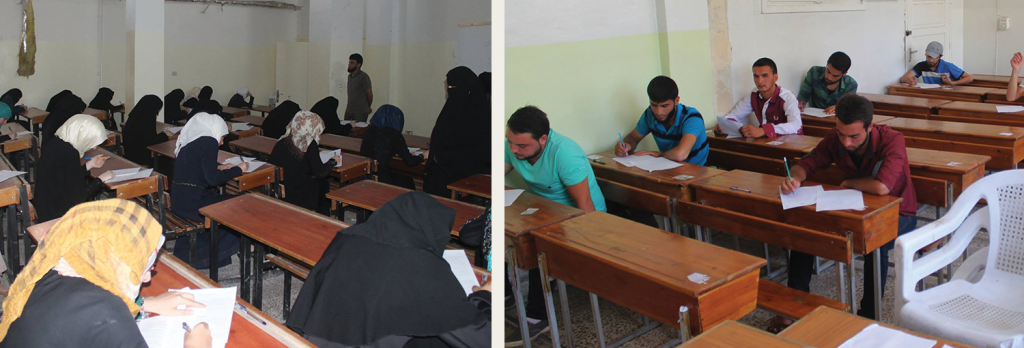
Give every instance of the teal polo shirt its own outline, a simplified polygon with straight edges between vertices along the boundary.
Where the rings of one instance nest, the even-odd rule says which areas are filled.
[[[704,121],[701,114],[694,108],[677,103],[674,122],[667,130],[664,124],[658,121],[649,106],[644,112],[639,119],[635,129],[642,136],[653,133],[653,137],[660,151],[665,152],[679,145],[683,134],[693,134],[697,138],[685,162],[703,166],[707,160],[709,149]]]
[[[517,159],[511,151],[507,140],[505,144],[505,163],[511,165],[522,177],[529,187],[530,192],[561,204],[578,207],[567,191],[567,187],[578,184],[587,179],[592,201],[597,211],[607,212],[605,200],[596,180],[596,177],[584,151],[572,140],[555,132],[550,130],[545,148],[535,164],[531,164],[526,160]]]

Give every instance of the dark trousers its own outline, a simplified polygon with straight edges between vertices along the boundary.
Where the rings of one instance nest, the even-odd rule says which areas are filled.
[[[529,271],[529,277],[528,294],[524,304],[526,308],[526,316],[531,319],[546,320],[547,316],[539,268],[535,268]],[[506,277],[506,285],[505,292],[508,296],[512,296],[513,289],[508,277]]]
[[[810,293],[809,285],[814,268],[814,256],[796,251],[791,251],[788,267],[788,287]],[[875,318],[874,287],[874,258],[866,254],[864,266],[864,293],[858,309],[858,315],[868,318]],[[876,252],[880,252],[881,272],[881,287],[884,295],[885,284],[887,280],[888,264],[888,252],[894,248],[894,240],[880,247]],[[898,223],[898,235],[902,235],[915,229],[917,224],[917,217],[911,217],[900,215]]]

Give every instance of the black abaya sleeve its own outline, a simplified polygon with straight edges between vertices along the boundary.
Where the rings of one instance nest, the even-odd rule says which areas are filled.
[[[102,181],[96,178],[93,178],[88,170],[87,171],[84,164],[80,168],[84,177],[86,177],[86,188],[85,192],[86,196],[86,200],[90,199],[99,193],[104,187],[104,185]]]
[[[390,143],[395,144],[394,152],[402,159],[405,165],[410,167],[418,165],[424,161],[424,157],[419,155],[413,155],[409,152],[406,140],[400,133],[391,133],[393,138]]]
[[[304,155],[304,159],[312,174],[312,175],[318,179],[326,178],[331,172],[337,162],[332,159],[325,163],[321,162],[319,155],[318,147],[316,142],[313,142],[308,148],[306,154]]]
[[[465,347],[484,347],[489,346],[491,339],[491,322],[490,317],[491,305],[490,301],[491,297],[491,291],[478,291],[473,293],[469,297],[470,303],[477,307],[481,312],[485,313],[487,320],[483,322],[456,329],[450,332],[439,335],[440,339],[451,347],[456,347],[460,348]]]

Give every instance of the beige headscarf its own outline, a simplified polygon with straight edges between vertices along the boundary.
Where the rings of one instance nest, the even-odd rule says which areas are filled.
[[[85,203],[75,206],[58,221],[39,244],[38,249],[12,285],[8,296],[3,303],[4,314],[0,327],[0,341],[5,337],[12,323],[20,317],[36,283],[50,270],[61,265],[65,268],[69,266],[80,277],[108,291],[122,299],[133,316],[141,310],[135,302],[144,272],[155,260],[154,256],[159,248],[162,235],[161,225],[145,208],[133,202],[119,199],[110,199]]]
[[[174,151],[176,157],[181,149],[193,141],[206,136],[212,137],[218,141],[224,136],[228,134],[228,129],[226,123],[220,116],[214,115],[204,112],[200,112],[193,116],[186,124],[183,128],[176,142],[176,146]]]
[[[286,138],[290,138],[296,150],[304,154],[312,142],[315,141],[319,143],[321,135],[325,128],[323,120],[316,114],[305,110],[298,112],[287,127],[282,139]]]
[[[82,114],[77,114],[68,119],[55,133],[55,136],[66,142],[70,143],[79,153],[82,158],[85,152],[105,142],[107,138],[105,129],[101,121],[94,116]]]
[[[191,98],[195,98],[198,99],[198,95],[201,89],[200,87],[196,86],[187,91],[185,97],[182,102],[183,103]]]

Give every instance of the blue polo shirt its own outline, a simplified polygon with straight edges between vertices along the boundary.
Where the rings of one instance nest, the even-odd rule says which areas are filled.
[[[951,80],[955,81],[960,79],[965,71],[955,65],[944,60],[940,60],[938,65],[935,71],[931,71],[930,67],[926,61],[921,61],[912,68],[915,73],[915,77],[920,77],[923,75],[922,81],[925,83],[936,84],[943,84],[941,77],[944,74],[948,75]]]
[[[664,152],[678,146],[684,134],[694,134],[697,138],[685,162],[704,166],[708,157],[709,149],[704,121],[701,114],[694,108],[677,103],[674,123],[667,129],[656,118],[649,106],[641,116],[635,129],[642,137],[652,133],[660,152]]]
[[[529,187],[530,192],[564,205],[578,207],[568,192],[566,187],[578,184],[587,179],[592,201],[597,211],[606,212],[605,200],[596,180],[596,177],[584,151],[571,139],[550,130],[545,148],[535,164],[530,164],[528,160],[517,159],[511,152],[508,141],[505,141],[505,163],[511,165],[522,177]]]

